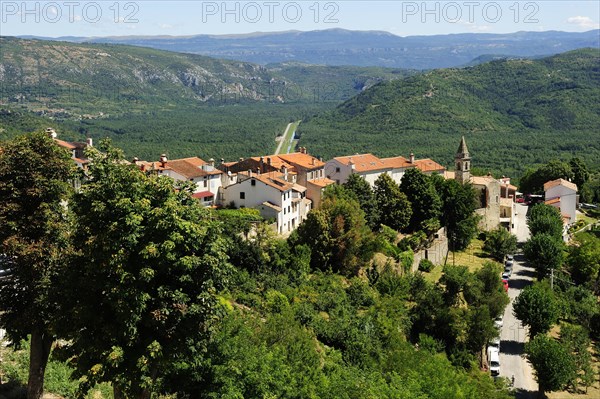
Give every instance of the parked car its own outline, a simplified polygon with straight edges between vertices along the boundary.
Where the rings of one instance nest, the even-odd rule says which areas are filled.
[[[514,263],[514,260],[512,259],[507,259],[505,262],[505,266],[509,266],[512,267]]]
[[[503,278],[502,281],[505,292],[508,292],[509,287],[508,280]]]
[[[491,350],[489,353],[488,359],[490,372],[493,377],[498,376],[500,373],[500,365],[499,350]]]
[[[505,271],[502,275],[502,280],[504,281],[509,279],[510,278],[510,274],[509,273]]]
[[[514,255],[512,254],[508,254],[507,256],[507,260],[513,261],[514,259]]]
[[[504,274],[507,274],[509,278],[512,276],[513,268],[511,267],[505,267],[504,272]]]
[[[494,324],[497,328],[501,329],[503,326],[503,315],[500,315],[494,320]]]

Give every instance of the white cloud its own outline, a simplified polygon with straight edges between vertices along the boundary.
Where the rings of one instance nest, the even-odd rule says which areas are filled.
[[[582,16],[576,16],[572,17],[567,18],[567,24],[571,24],[587,29],[596,29],[600,28],[600,24],[593,21],[590,17]]]
[[[491,30],[491,27],[488,25],[478,25],[475,23],[467,21],[461,19],[456,22],[459,24],[465,26],[471,31],[474,32],[487,32]]]

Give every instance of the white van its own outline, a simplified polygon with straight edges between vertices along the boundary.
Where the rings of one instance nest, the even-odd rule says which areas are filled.
[[[493,349],[489,351],[488,356],[489,366],[491,375],[495,377],[496,375],[497,377],[500,373],[500,364],[499,351]]]

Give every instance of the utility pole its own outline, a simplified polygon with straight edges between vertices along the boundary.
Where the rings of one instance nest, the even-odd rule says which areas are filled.
[[[554,275],[554,271],[552,267],[551,270],[551,290],[553,290],[553,285]]]

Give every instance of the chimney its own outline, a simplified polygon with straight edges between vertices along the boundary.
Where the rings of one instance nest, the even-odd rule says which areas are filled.
[[[269,167],[269,170],[272,170],[271,165],[271,159],[269,156],[267,159],[267,163]]]
[[[91,147],[93,147],[93,139],[91,137],[87,137],[86,141],[88,146]]]
[[[288,173],[287,168],[288,167],[284,166],[282,167],[282,171],[284,175],[284,180],[287,181],[288,181]]]
[[[133,161],[134,165],[135,163],[136,165],[139,160],[139,158],[138,157],[134,157],[132,161]]]
[[[261,173],[265,173],[264,161],[264,157],[262,156],[261,155],[259,162],[259,170]]]
[[[411,164],[415,162],[414,152],[413,154],[412,150],[409,156],[409,161]]]
[[[239,162],[243,162],[244,158],[240,157],[239,160]]]
[[[313,156],[312,160],[312,164],[314,167],[315,163],[315,159]]]
[[[216,161],[212,158],[211,157],[208,161],[208,164],[212,167],[214,168],[215,162]]]
[[[57,138],[57,134],[55,130],[53,128],[49,127],[47,129],[46,127],[46,132],[52,139],[56,139]]]
[[[225,161],[224,158],[220,158],[220,162],[222,165]]]
[[[349,163],[348,163],[352,170],[355,170],[355,165],[351,157],[349,160]]]
[[[166,154],[161,154],[161,155],[159,160],[162,168],[166,167],[167,162],[168,160]]]
[[[252,177],[252,170],[250,169],[248,169],[248,176],[251,177]]]
[[[305,153],[306,155],[307,151],[306,147],[302,147],[301,151],[304,155]]]

